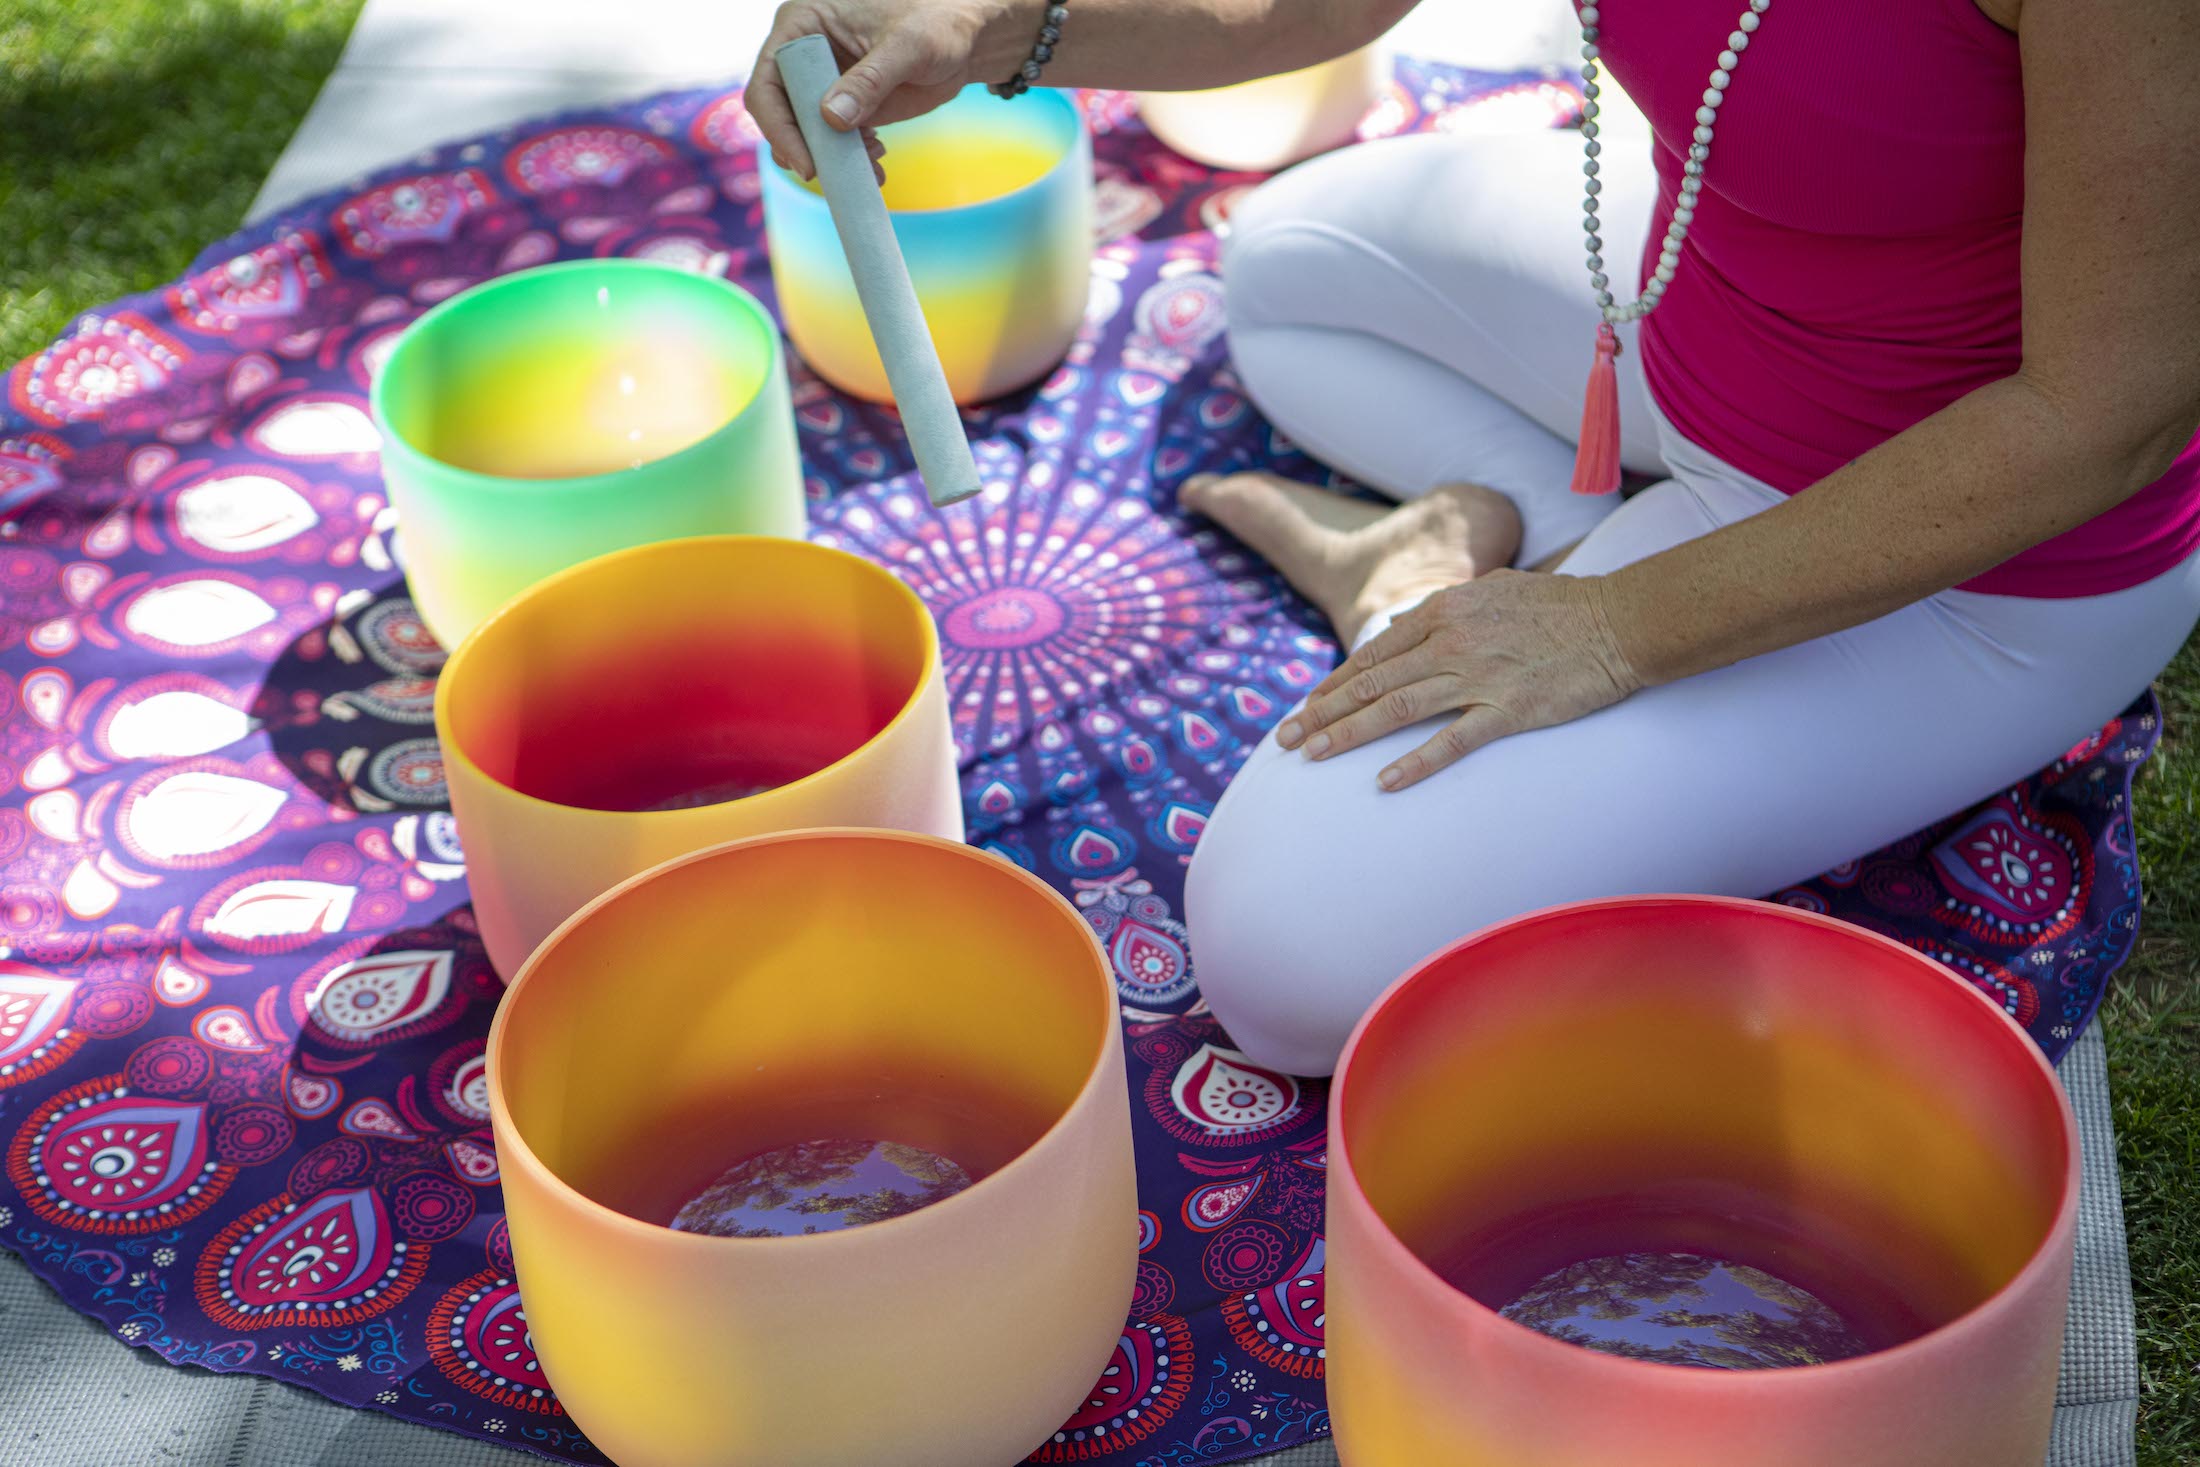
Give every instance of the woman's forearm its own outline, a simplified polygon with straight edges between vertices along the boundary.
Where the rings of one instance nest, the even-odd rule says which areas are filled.
[[[1305,67],[1346,53],[1376,38],[1413,7],[1414,0],[1070,0],[1063,37],[1045,71],[1046,85],[1153,91],[1193,90],[1221,86]],[[1009,76],[1029,57],[1048,0],[1001,0],[988,16],[973,50],[979,74]]]
[[[1599,595],[1623,653],[1644,683],[1663,683],[1852,627],[1959,584],[2103,512],[2159,476],[2192,433],[2192,421],[2161,423],[2145,429],[2090,421],[2019,376],[1977,390],[1780,505],[1606,576]]]

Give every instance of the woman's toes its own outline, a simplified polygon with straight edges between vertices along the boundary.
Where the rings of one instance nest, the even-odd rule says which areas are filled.
[[[1267,475],[1240,472],[1227,474],[1199,474],[1188,477],[1180,488],[1178,498],[1180,506],[1188,511],[1216,519],[1232,529],[1247,515],[1268,512],[1266,502],[1276,499],[1278,490]]]
[[[1181,482],[1177,494],[1177,501],[1180,508],[1189,513],[1206,514],[1209,501],[1209,491],[1220,482],[1221,476],[1210,473],[1202,473],[1189,476]]]

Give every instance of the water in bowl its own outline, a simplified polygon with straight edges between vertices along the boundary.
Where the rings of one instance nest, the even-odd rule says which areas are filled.
[[[1807,1290],[1763,1270],[1729,1260],[1688,1253],[1641,1252],[1587,1259],[1550,1272],[1499,1313],[1557,1339],[1609,1354],[1662,1363],[1735,1370],[1824,1364],[1866,1353],[1867,1347],[1837,1310]]]
[[[792,1236],[841,1230],[904,1215],[953,1196],[1005,1166],[1045,1134],[1055,1115],[1045,1104],[988,1085],[934,1073],[917,1075],[870,1059],[837,1055],[756,1072],[740,1088],[702,1098],[660,1119],[584,1189],[621,1213],[684,1231],[739,1237]]]
[[[1642,1360],[1697,1367],[1751,1369],[1826,1364],[1903,1344],[1962,1312],[1970,1304],[1962,1261],[1920,1240],[1886,1232],[1864,1239],[1730,1185],[1671,1183],[1640,1196],[1603,1198],[1529,1210],[1447,1248],[1440,1271],[1454,1286],[1515,1322],[1584,1348]]]
[[[918,1146],[893,1141],[824,1139],[779,1146],[739,1161],[679,1209],[670,1224],[673,1229],[727,1237],[780,1237],[832,1232],[898,1217],[951,1197],[971,1185],[969,1173],[956,1161]]]

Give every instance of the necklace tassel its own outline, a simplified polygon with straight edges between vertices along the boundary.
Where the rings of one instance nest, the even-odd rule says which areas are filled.
[[[1600,326],[1595,355],[1586,390],[1584,410],[1571,488],[1574,493],[1600,496],[1617,490],[1621,482],[1620,453],[1620,422],[1615,362],[1621,347],[1613,326],[1608,321]]]

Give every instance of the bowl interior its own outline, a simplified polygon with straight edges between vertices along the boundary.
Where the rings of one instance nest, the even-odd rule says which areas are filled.
[[[1080,131],[1075,102],[1052,90],[1030,92],[1006,103],[974,84],[941,107],[921,117],[884,126],[877,131],[887,147],[883,196],[890,212],[909,213],[972,207],[1027,187],[1045,177],[1072,154]],[[815,181],[799,185],[805,192],[822,197]]]
[[[1113,1015],[1103,957],[1077,914],[999,858],[946,842],[883,832],[805,832],[724,846],[637,879],[551,938],[509,992],[489,1065],[513,1126],[547,1169],[588,1198],[636,1219],[660,1224],[730,1165],[760,1152],[819,1139],[891,1141],[951,1159],[976,1182],[1027,1150],[1067,1111],[1094,1073]]]
[[[610,262],[521,272],[455,297],[410,327],[385,366],[378,402],[387,430],[425,458],[474,473],[517,480],[557,480],[631,469],[691,446],[731,422],[754,398],[771,371],[777,339],[770,321],[755,303],[725,282],[664,266]]]
[[[747,537],[706,537],[662,542],[592,561],[540,584],[475,631],[441,674],[451,756],[470,760],[488,779],[558,806],[621,811],[670,810],[749,797],[823,771],[879,736],[914,700],[932,674],[937,645],[924,606],[891,574],[847,554],[799,542]]]
[[[1761,1272],[1830,1308],[1861,1349],[1883,1349],[1955,1319],[2008,1283],[2043,1245],[2063,1205],[2072,1162],[2065,1110],[2045,1060],[1945,969],[1846,928],[1804,920],[1769,905],[1645,901],[1574,908],[1503,929],[1450,951],[1392,994],[1359,1036],[1340,1104],[1341,1139],[1364,1197],[1394,1236],[1444,1279],[1494,1310],[1544,1305],[1616,1260],[1682,1255]],[[1705,1300],[1684,1281],[1678,1302]]]

